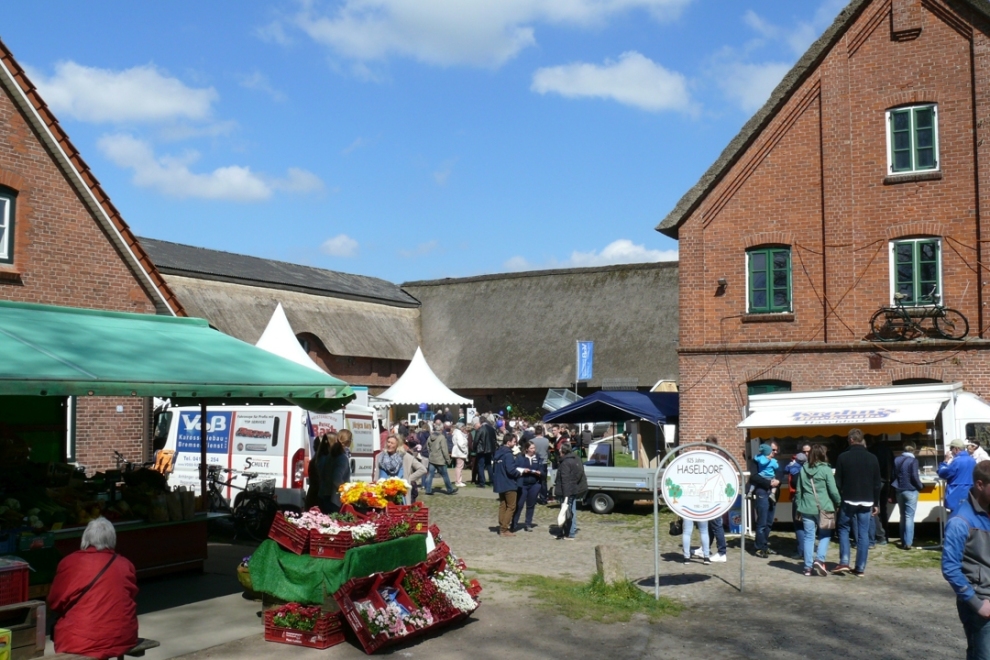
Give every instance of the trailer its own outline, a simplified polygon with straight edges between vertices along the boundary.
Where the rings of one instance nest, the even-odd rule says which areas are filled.
[[[883,443],[897,456],[908,441],[916,445],[924,490],[920,493],[915,522],[937,522],[944,519],[944,484],[937,476],[937,466],[945,456],[948,443],[955,439],[975,439],[985,448],[990,440],[990,404],[971,392],[965,392],[961,383],[944,383],[870,388],[865,387],[806,392],[779,392],[749,396],[747,416],[738,426],[745,432],[747,459],[754,454],[759,444],[773,440],[778,442],[781,468],[798,452],[802,444],[823,444],[827,449],[830,463],[834,466],[838,454],[845,449],[847,432],[853,428],[860,428],[869,443]],[[791,522],[790,495],[785,485],[780,490],[775,521]],[[890,523],[899,523],[899,508],[890,504]]]

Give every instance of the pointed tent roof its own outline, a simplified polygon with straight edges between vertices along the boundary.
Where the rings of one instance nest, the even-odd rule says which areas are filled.
[[[309,356],[301,346],[286,316],[281,303],[278,303],[266,328],[255,345],[259,348],[316,371],[326,373]]]
[[[451,404],[466,405],[473,405],[473,401],[458,395],[449,389],[434,373],[426,361],[421,350],[418,346],[416,352],[409,366],[400,378],[388,389],[377,397],[387,400],[387,404],[375,404],[381,408],[387,405],[416,405],[423,403],[434,405],[447,405]]]

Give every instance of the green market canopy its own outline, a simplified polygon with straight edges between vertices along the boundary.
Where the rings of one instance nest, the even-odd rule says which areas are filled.
[[[90,310],[0,301],[0,353],[5,357],[0,366],[0,395],[83,396],[154,396],[171,398],[174,405],[268,403],[280,399],[313,411],[338,410],[355,396],[344,381],[299,365],[210,328],[206,320]]]

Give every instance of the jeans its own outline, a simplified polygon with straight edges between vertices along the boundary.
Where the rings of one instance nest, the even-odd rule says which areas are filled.
[[[532,527],[534,513],[541,486],[540,482],[535,484],[521,486],[517,492],[519,493],[517,507],[513,519],[513,529],[517,528],[525,502],[526,513],[525,524],[527,528]]]
[[[446,465],[435,465],[430,463],[428,467],[424,488],[426,494],[430,495],[433,491],[433,484],[436,472],[439,472],[442,477],[448,494],[453,493],[453,488],[448,473]]]
[[[488,480],[493,482],[492,467],[492,454],[479,453],[477,456],[477,463],[478,485],[484,487],[486,484],[485,475],[487,467]]]
[[[860,572],[865,572],[869,549],[869,534],[872,506],[853,505],[843,502],[840,508],[837,522],[840,550],[840,564],[849,565],[851,548],[849,536],[852,526],[857,541],[855,571]]]
[[[568,506],[571,512],[571,517],[570,526],[566,523],[561,529],[562,536],[567,536],[574,539],[578,530],[577,517],[577,497],[568,497]]]
[[[967,644],[966,660],[990,660],[990,620],[981,618],[967,603],[960,601],[957,597],[956,602],[957,611],[964,628]]]
[[[707,521],[701,521],[697,522],[685,519],[683,522],[682,545],[685,559],[689,559],[691,555],[690,548],[691,540],[694,527],[697,525],[699,529],[701,541],[701,545],[704,557],[709,557],[710,550],[709,529],[709,525]]]
[[[758,487],[754,491],[754,506],[756,513],[756,519],[755,540],[754,545],[756,550],[768,550],[768,545],[770,529],[773,522],[776,503],[769,500],[769,491]]]
[[[898,490],[896,494],[897,501],[900,511],[900,536],[902,544],[906,547],[913,546],[914,528],[914,518],[919,496],[919,491],[902,491]]]
[[[802,514],[804,568],[807,570],[812,568],[814,558],[820,562],[824,563],[832,534],[832,530],[818,530],[818,515],[811,516]],[[817,555],[813,557],[816,535],[816,531],[818,531],[819,540],[818,544]]]
[[[798,554],[802,554],[804,550],[804,526],[803,522],[798,520],[798,514],[797,510],[796,499],[792,499],[791,504],[792,512],[791,510],[792,519],[795,531],[796,545]]]
[[[718,553],[722,555],[726,555],[726,545],[724,531],[724,521],[722,516],[713,519],[708,522],[708,528],[709,537],[714,536],[716,543]]]

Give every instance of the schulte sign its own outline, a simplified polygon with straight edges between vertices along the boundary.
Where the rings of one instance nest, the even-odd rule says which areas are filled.
[[[739,492],[739,481],[735,470],[729,461],[719,454],[711,451],[689,451],[681,454],[671,461],[665,469],[662,478],[662,494],[668,507],[678,515],[689,520],[702,521],[718,517],[729,511]]]

